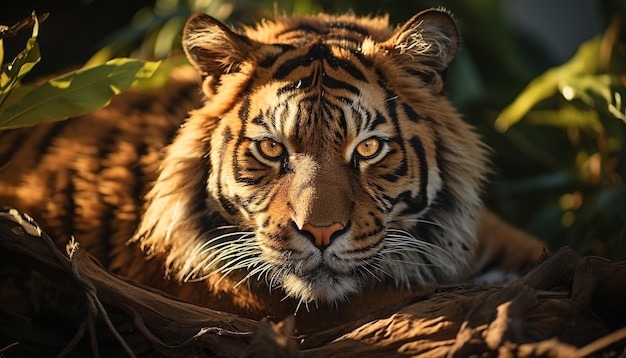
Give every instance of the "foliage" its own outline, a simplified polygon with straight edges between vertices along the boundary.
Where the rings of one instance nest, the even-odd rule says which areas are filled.
[[[447,91],[453,102],[469,122],[475,125],[493,151],[494,174],[486,202],[502,216],[547,241],[554,247],[569,245],[584,254],[595,254],[617,259],[626,259],[626,188],[623,181],[626,176],[626,120],[625,89],[626,43],[625,38],[626,4],[625,0],[596,0],[595,4],[604,23],[604,31],[596,37],[580,45],[578,52],[566,63],[556,67],[535,40],[524,34],[508,20],[499,0],[440,0],[436,1],[390,0],[369,1],[337,0],[155,0],[154,5],[138,12],[131,23],[110,36],[87,65],[101,65],[113,58],[124,57],[165,60],[154,77],[153,86],[173,66],[180,65],[180,34],[186,18],[195,12],[204,12],[231,23],[247,23],[271,16],[277,10],[287,13],[336,12],[351,10],[359,14],[389,13],[390,21],[398,24],[426,7],[445,6],[455,15],[462,37],[461,49],[448,74]],[[26,53],[16,63],[24,62],[23,70],[13,69],[12,81],[18,84],[25,72],[39,60],[36,44],[36,32],[33,26],[33,41],[29,40]],[[6,105],[17,102],[6,98],[7,81],[2,77],[2,93],[0,99],[0,116],[6,116]],[[129,78],[150,70],[128,74]]]
[[[63,120],[75,116],[106,106],[113,96],[127,90],[139,80],[151,77],[159,65],[159,62],[145,62],[133,59],[122,58],[114,59],[100,65],[86,67],[51,79],[40,85],[22,85],[20,80],[41,60],[37,39],[39,31],[39,20],[34,12],[30,19],[26,19],[4,32],[9,35],[28,24],[32,26],[32,36],[28,39],[25,49],[21,52],[9,63],[3,64],[0,76],[0,130],[31,125],[42,122]],[[0,47],[0,61],[4,56],[4,51]]]
[[[39,45],[38,47],[37,38],[39,30],[39,20],[33,12],[31,18],[26,19],[11,27],[3,26],[0,29],[2,32],[2,36],[0,39],[0,64],[2,64],[0,75],[0,109],[4,105],[8,97],[14,90],[20,86],[20,81],[40,60]],[[32,35],[28,40],[25,49],[16,56],[11,63],[4,64],[4,49],[3,38],[13,36],[26,27],[32,27]]]
[[[582,44],[577,52],[567,63],[549,70],[532,80],[517,98],[501,112],[495,122],[496,129],[502,133],[520,121],[526,121],[529,125],[555,128],[561,131],[560,136],[567,139],[561,150],[563,154],[560,167],[526,180],[520,192],[543,191],[536,189],[538,185],[556,172],[561,173],[562,180],[551,188],[550,199],[534,217],[530,227],[537,232],[551,234],[559,244],[569,244],[584,252],[622,259],[626,258],[626,247],[624,243],[626,216],[626,186],[624,188],[626,152],[624,145],[626,138],[626,105],[622,102],[626,95],[626,59],[623,22],[626,18],[624,3],[617,7],[604,33]]]
[[[232,15],[234,6],[233,1],[223,0],[155,0],[154,6],[144,8],[134,15],[131,23],[115,32],[105,39],[103,46],[87,63],[89,65],[102,63],[112,58],[129,56],[134,58],[147,59],[166,59],[179,54],[181,49],[180,40],[182,30],[187,19],[194,13],[207,13],[219,19],[223,20]]]

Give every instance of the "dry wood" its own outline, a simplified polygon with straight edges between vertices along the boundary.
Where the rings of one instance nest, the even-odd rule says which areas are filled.
[[[460,286],[429,289],[398,305],[388,307],[349,324],[299,337],[293,337],[293,320],[289,319],[279,323],[258,322],[183,302],[111,274],[86,252],[75,246],[71,248],[69,257],[57,249],[49,238],[29,218],[14,210],[5,209],[0,212],[0,284],[0,355],[15,356],[23,354],[52,354],[117,356],[124,352],[128,355],[183,357],[192,356],[306,357],[331,356],[468,356],[473,355],[574,357],[591,355],[610,356],[626,356],[626,263],[613,262],[593,257],[581,257],[566,247],[546,259],[523,278],[506,287],[482,286]],[[34,305],[25,304],[26,299],[32,301]]]

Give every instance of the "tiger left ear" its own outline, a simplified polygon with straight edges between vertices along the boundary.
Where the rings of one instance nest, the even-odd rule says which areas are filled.
[[[428,9],[417,14],[408,21],[399,29],[383,45],[393,52],[408,55],[412,61],[425,65],[420,67],[425,74],[433,71],[437,74],[436,78],[431,78],[432,72],[428,79],[433,85],[443,88],[443,79],[445,72],[457,53],[458,45],[458,33],[456,25],[450,14],[442,9]]]
[[[183,31],[182,44],[188,59],[198,70],[203,77],[215,83],[223,74],[237,72],[242,64],[249,59],[250,54],[253,53],[254,46],[252,42],[248,37],[238,34],[211,16],[203,14],[197,14],[188,20]]]

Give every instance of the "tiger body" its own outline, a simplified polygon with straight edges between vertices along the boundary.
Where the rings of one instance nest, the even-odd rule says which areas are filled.
[[[237,33],[205,14],[190,18],[182,38],[186,54],[201,76],[201,82],[184,70],[176,72],[167,86],[151,93],[132,92],[119,97],[107,108],[74,120],[0,133],[0,203],[31,213],[57,240],[73,236],[89,251],[115,272],[193,302],[255,318],[269,315],[277,318],[295,312],[304,319],[330,323],[353,318],[403,298],[423,285],[459,282],[470,278],[491,261],[502,261],[505,268],[514,272],[539,256],[544,245],[484,212],[481,198],[488,171],[487,151],[476,133],[460,117],[444,95],[444,74],[457,49],[457,31],[447,12],[431,10],[419,14],[397,29],[390,27],[385,17],[327,16],[278,17]],[[504,251],[515,252],[502,259]]]

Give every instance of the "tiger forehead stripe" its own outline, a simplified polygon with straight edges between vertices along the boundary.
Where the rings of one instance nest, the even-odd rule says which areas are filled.
[[[280,80],[286,77],[298,67],[309,67],[316,61],[323,60],[333,69],[340,67],[357,80],[367,82],[367,78],[359,68],[350,60],[341,59],[334,56],[329,46],[319,43],[310,47],[309,51],[303,55],[287,60],[276,69],[274,73],[274,79]]]
[[[381,31],[385,34],[380,34],[381,30],[388,30],[389,23],[388,16],[364,17],[357,17],[349,15],[343,16],[302,16],[293,22],[293,18],[283,17],[278,17],[276,22],[270,21],[266,21],[257,31],[263,32],[274,26],[278,27],[273,34],[273,37],[284,41],[289,39],[296,43],[301,42],[305,37],[314,38],[323,36],[327,38],[331,37],[354,40],[361,39],[374,35],[379,40],[379,38],[386,38],[391,34],[386,31]]]

